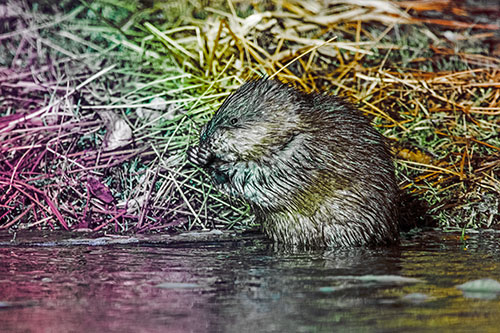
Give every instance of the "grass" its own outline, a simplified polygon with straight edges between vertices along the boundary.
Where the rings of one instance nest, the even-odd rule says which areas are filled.
[[[247,79],[265,74],[273,75],[305,91],[324,90],[348,98],[370,117],[379,130],[390,139],[396,156],[400,186],[428,203],[430,213],[443,228],[499,228],[500,168],[500,59],[488,46],[500,29],[492,24],[475,25],[455,17],[430,24],[419,8],[407,8],[405,3],[382,1],[354,5],[347,1],[327,7],[320,1],[267,1],[255,6],[243,1],[169,1],[150,5],[146,2],[113,0],[83,1],[66,0],[56,5],[48,1],[23,2],[12,1],[0,6],[0,156],[0,229],[14,230],[27,228],[135,232],[203,228],[255,228],[247,206],[219,194],[201,172],[186,162],[185,151],[190,144],[196,143],[199,130],[226,97]]]

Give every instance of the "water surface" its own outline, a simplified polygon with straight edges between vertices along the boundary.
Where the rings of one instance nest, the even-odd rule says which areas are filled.
[[[456,234],[437,234],[433,232],[404,239],[401,245],[389,248],[291,252],[277,249],[260,237],[235,237],[230,241],[215,240],[175,242],[148,242],[146,237],[130,244],[99,245],[71,245],[54,242],[25,243],[0,241],[0,332],[286,332],[316,332],[347,331],[357,332],[448,331],[460,332],[471,331],[496,332],[500,326],[500,292],[489,290],[478,292],[465,292],[455,287],[467,281],[485,278],[500,280],[500,258],[499,235],[495,233],[475,234],[463,243]]]

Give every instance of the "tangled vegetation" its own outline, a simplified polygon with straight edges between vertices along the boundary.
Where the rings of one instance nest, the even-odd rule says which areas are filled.
[[[186,148],[197,140],[198,131],[230,93],[246,80],[268,73],[305,91],[322,90],[348,98],[367,114],[393,145],[402,187],[426,201],[431,214],[442,228],[498,228],[500,220],[500,51],[498,47],[500,27],[490,22],[488,12],[482,14],[485,21],[466,19],[475,8],[465,6],[449,12],[444,0],[433,6],[427,2],[363,1],[326,1],[270,0],[262,2],[236,1],[204,1],[66,0],[56,4],[50,1],[10,1],[0,6],[0,229],[48,228],[143,232],[176,228],[249,228],[254,226],[247,207],[216,192],[201,171],[188,163],[185,157]],[[427,12],[446,12],[441,20],[429,18]]]

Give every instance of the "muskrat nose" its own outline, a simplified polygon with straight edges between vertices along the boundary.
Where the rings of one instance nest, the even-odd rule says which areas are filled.
[[[204,142],[207,141],[208,137],[207,131],[203,131],[203,132],[200,137],[200,142]]]

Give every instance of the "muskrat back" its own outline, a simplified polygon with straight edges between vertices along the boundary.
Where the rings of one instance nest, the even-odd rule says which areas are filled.
[[[245,83],[225,101],[201,132],[199,145],[188,149],[188,157],[191,162],[204,168],[221,191],[247,202],[268,236],[279,243],[310,247],[337,246],[353,246],[391,243],[398,239],[398,190],[391,153],[385,142],[385,138],[372,127],[368,119],[352,105],[334,96],[316,93],[307,94],[281,82],[269,79],[261,79]]]

